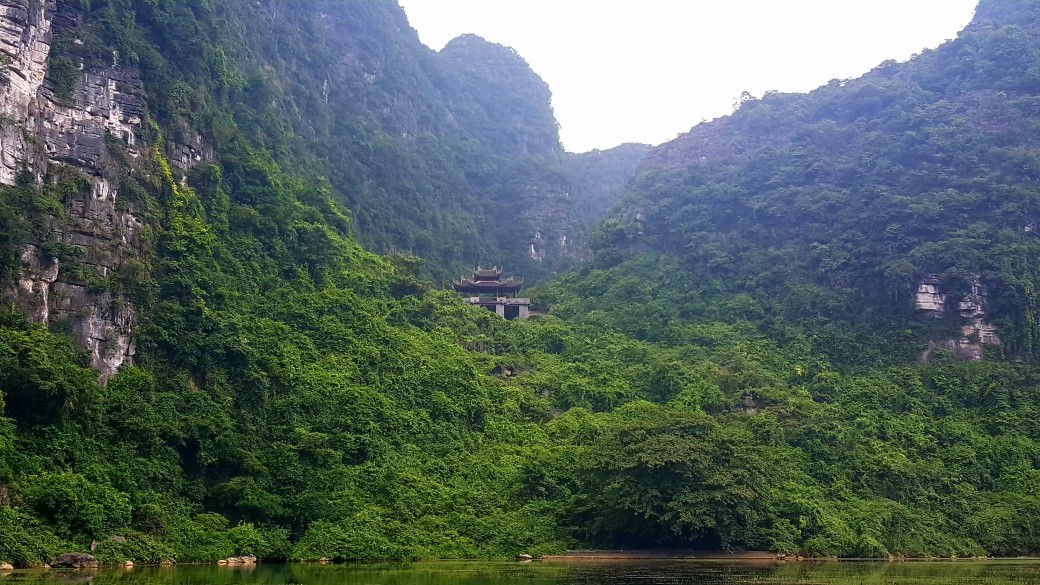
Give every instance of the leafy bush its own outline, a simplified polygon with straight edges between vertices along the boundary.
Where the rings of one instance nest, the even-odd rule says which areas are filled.
[[[59,554],[63,553],[68,545],[60,538],[33,518],[11,508],[0,506],[0,561],[9,562],[18,567],[31,567],[48,563]]]
[[[129,528],[131,508],[129,496],[109,486],[92,482],[81,474],[64,472],[43,474],[21,480],[18,487],[27,505],[65,538],[72,539],[78,536],[101,538]]]

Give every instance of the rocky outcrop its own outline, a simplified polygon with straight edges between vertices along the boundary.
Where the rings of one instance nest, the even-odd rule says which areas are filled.
[[[177,129],[173,138],[168,140],[166,146],[166,155],[171,165],[182,170],[189,170],[201,162],[214,160],[215,155],[211,146],[205,142],[202,136],[185,123],[181,123]]]
[[[579,237],[582,231],[578,223],[577,216],[568,193],[545,190],[529,197],[531,204],[521,215],[521,220],[530,236],[527,246],[529,258],[536,261],[551,260],[583,260],[586,255],[586,247]]]
[[[961,336],[930,341],[928,347],[921,357],[921,361],[925,363],[929,361],[937,349],[949,350],[956,359],[972,361],[983,360],[986,346],[1001,346],[995,326],[987,322],[987,291],[977,276],[972,279],[966,291],[950,292],[945,291],[943,279],[937,275],[929,275],[918,286],[915,296],[915,308],[918,313],[929,318],[945,318],[958,319],[961,323]]]
[[[3,118],[0,127],[0,183],[12,184],[18,174],[26,164],[32,166],[36,161],[35,151],[27,139],[28,120],[32,119],[40,90],[43,85],[47,70],[47,59],[50,51],[51,29],[54,13],[54,1],[0,0],[0,50],[6,63],[3,73],[7,81],[0,85],[0,112]]]
[[[250,555],[245,555],[247,556],[231,557],[217,561],[217,564],[222,565],[255,565],[257,562],[257,557]]]
[[[50,564],[51,568],[79,569],[98,568],[99,564],[97,560],[91,555],[86,553],[66,553],[59,556],[55,561]]]
[[[3,293],[33,320],[65,330],[79,345],[90,352],[92,366],[98,370],[103,383],[134,356],[134,309],[110,284],[125,264],[137,254],[142,223],[131,206],[119,201],[120,166],[140,156],[140,130],[146,114],[143,85],[135,68],[112,65],[86,68],[67,99],[57,99],[54,83],[48,76],[48,58],[56,35],[74,35],[80,19],[73,10],[57,7],[53,0],[0,0],[0,51],[5,56],[7,83],[0,86],[0,184],[13,184],[27,173],[38,183],[72,178],[82,187],[62,198],[63,213],[44,221],[49,234],[41,241],[26,241],[21,250],[22,271],[14,283],[7,283]],[[57,244],[76,260],[68,263],[45,251],[44,243]],[[204,154],[189,149],[185,167]]]
[[[112,535],[108,537],[108,541],[114,542],[118,544],[126,544],[127,540],[125,537],[117,535]],[[89,550],[94,553],[101,544],[101,542],[97,540],[93,540],[90,544]]]
[[[919,284],[915,296],[915,309],[918,313],[931,318],[942,318],[946,316],[946,312],[945,307],[946,299],[945,295],[940,292],[941,279],[936,276],[929,276]]]
[[[71,106],[59,105],[49,84],[41,89],[36,121],[36,134],[42,138],[46,156],[49,162],[59,162],[86,169],[99,174],[103,161],[109,157],[110,140],[123,143],[130,157],[138,156],[138,136],[144,115],[144,90],[136,69],[113,66],[95,69],[84,73],[74,93]]]
[[[558,259],[570,259],[578,261],[584,259],[584,247],[575,243],[567,233],[575,227],[566,222],[540,221],[533,221],[529,220],[532,225],[542,226],[535,229],[528,243],[528,255],[532,260],[541,261],[547,258]]]

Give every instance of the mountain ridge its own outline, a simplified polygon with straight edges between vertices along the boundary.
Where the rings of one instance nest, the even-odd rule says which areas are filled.
[[[815,557],[950,557],[1036,554],[1040,495],[1040,377],[1036,368],[1038,249],[1035,66],[1038,50],[1034,2],[988,0],[984,13],[1013,23],[983,28],[905,64],[885,64],[861,80],[838,81],[807,96],[772,94],[744,103],[733,115],[668,148],[679,164],[641,164],[646,146],[563,157],[544,100],[498,119],[496,96],[535,79],[508,49],[465,38],[454,50],[483,54],[460,79],[443,72],[390,1],[105,0],[48,2],[1,0],[0,49],[16,50],[10,85],[0,88],[9,121],[0,128],[0,260],[9,311],[0,312],[0,562],[37,567],[70,550],[91,551],[104,564],[209,562],[250,554],[266,560],[501,558],[579,548],[761,550]],[[549,313],[507,322],[433,283],[456,265],[502,255],[547,275],[568,263],[530,257],[571,240],[549,228],[600,221],[590,201],[621,201],[588,237],[597,257],[528,291]],[[481,91],[491,62],[514,72]],[[103,326],[129,314],[128,326],[110,337]],[[470,106],[456,126],[446,114]]]
[[[630,240],[663,252],[680,251],[703,277],[730,279],[736,288],[768,290],[781,303],[832,307],[829,317],[877,312],[882,316],[893,301],[903,309],[899,320],[909,320],[925,278],[944,280],[952,304],[975,287],[989,288],[988,306],[1005,342],[999,351],[1020,357],[1033,352],[1024,305],[1008,306],[1004,300],[1026,294],[1008,288],[1022,285],[1018,274],[997,268],[1012,248],[1023,254],[1032,244],[1029,229],[1036,215],[1035,204],[1024,190],[1035,181],[1028,166],[1034,144],[1029,117],[1033,86],[1027,80],[1036,73],[1037,36],[1016,24],[1036,18],[1035,6],[983,2],[978,17],[955,39],[904,64],[886,62],[858,79],[834,81],[808,94],[770,94],[743,103],[733,115],[700,126],[649,153],[627,206],[646,219],[625,229],[646,234]],[[996,24],[1001,17],[1013,17],[1013,21]]]

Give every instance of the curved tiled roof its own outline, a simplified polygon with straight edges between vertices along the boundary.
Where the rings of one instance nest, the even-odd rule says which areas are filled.
[[[517,280],[512,276],[504,280],[476,280],[464,279],[452,281],[453,288],[457,290],[464,289],[498,290],[514,289],[518,290],[522,287],[523,279]]]

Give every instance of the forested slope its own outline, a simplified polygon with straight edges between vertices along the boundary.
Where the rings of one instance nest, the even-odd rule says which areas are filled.
[[[100,543],[94,553],[105,562],[211,561],[238,553],[273,558],[473,557],[561,547],[565,538],[546,511],[526,510],[509,497],[532,421],[519,407],[528,398],[488,376],[492,358],[466,349],[492,317],[418,277],[498,255],[496,235],[482,214],[495,205],[475,188],[478,180],[526,182],[559,166],[559,146],[546,88],[512,51],[474,38],[459,40],[445,52],[460,63],[455,70],[419,44],[398,6],[388,2],[9,2],[4,4],[5,25],[23,33],[2,39],[13,55],[6,68],[4,158],[12,176],[0,192],[3,294],[7,305],[0,329],[0,559],[25,566],[51,561],[57,553]],[[497,102],[478,67],[486,61],[517,76],[499,78],[507,112],[485,111]],[[374,255],[353,239],[356,230],[371,244],[424,254]],[[437,243],[425,248],[395,239],[402,235]]]
[[[438,53],[423,46],[395,2],[281,1],[246,2],[223,0],[215,2],[91,2],[82,27],[96,34],[98,42],[70,46],[73,59],[110,60],[109,48],[116,48],[123,59],[140,63],[154,116],[165,128],[193,130],[219,150],[232,127],[271,152],[273,159],[309,175],[326,177],[337,201],[351,209],[357,237],[374,252],[404,251],[427,259],[427,274],[441,280],[478,262],[508,264],[534,279],[573,264],[575,252],[560,250],[536,262],[528,255],[528,242],[539,228],[572,232],[573,204],[566,196],[560,170],[563,154],[547,86],[513,50],[470,35],[455,40]],[[562,210],[549,225],[526,219],[522,212],[541,205]]]
[[[528,75],[507,49],[463,37],[437,58],[417,44],[395,5],[381,2],[3,2],[15,24],[53,27],[45,81],[26,98],[32,51],[14,60],[5,95],[26,97],[5,127],[0,147],[21,165],[0,192],[0,276],[12,305],[0,320],[0,559],[28,567],[99,541],[94,554],[106,562],[195,562],[253,553],[265,559],[501,557],[578,547],[763,549],[822,556],[1031,554],[1040,550],[1040,386],[1032,342],[1031,96],[1039,4],[1013,0],[986,0],[968,31],[932,53],[800,96],[769,95],[650,153],[620,210],[596,231],[594,263],[538,286],[531,296],[551,314],[523,322],[502,320],[431,284],[421,258],[407,254],[375,255],[355,239],[395,246],[395,234],[466,234],[474,202],[448,186],[485,184],[525,197],[538,185],[572,185],[559,193],[613,193],[614,179],[576,181],[562,164],[542,164],[558,147],[543,108],[504,121],[488,109],[519,89],[502,78],[474,96],[443,89],[487,82],[489,66]],[[963,361],[943,345],[967,326],[997,325],[1002,345],[987,345],[984,361]],[[94,140],[86,101],[110,82],[118,89],[102,107],[112,128]],[[262,38],[325,39],[311,53]],[[445,245],[423,255],[448,263],[471,257]],[[354,128],[340,145],[327,142],[337,123]],[[420,130],[442,126],[462,136],[457,143]],[[307,60],[340,63],[313,78]],[[921,283],[933,288],[927,310],[917,307]],[[23,160],[11,145],[30,135]],[[459,235],[453,246],[485,245]],[[616,152],[626,167],[637,157]]]
[[[568,153],[565,162],[571,195],[575,202],[580,219],[591,226],[595,226],[607,217],[609,211],[621,200],[625,189],[634,176],[643,159],[652,149],[651,145],[628,143],[606,150],[595,150],[584,153]]]
[[[1037,84],[1040,42],[1034,2],[982,1],[972,24],[958,38],[905,63],[885,62],[859,79],[836,80],[806,95],[773,93],[743,102],[733,115],[701,126],[652,153],[626,207],[643,218],[638,224],[621,215],[600,234],[615,252],[642,246],[681,256],[694,279],[769,302],[771,313],[793,322],[818,321],[880,333],[871,344],[891,346],[893,360],[903,360],[923,353],[922,340],[942,338],[942,333],[923,331],[914,316],[916,296],[923,284],[937,284],[951,315],[964,300],[981,306],[987,323],[996,326],[1001,343],[996,355],[1029,360],[1037,358],[1036,258],[1040,247],[1037,159]],[[838,352],[848,341],[836,338],[828,351]],[[900,337],[907,326],[914,330],[907,346]]]
[[[617,356],[670,356],[641,377],[653,382],[638,395],[658,404],[627,405],[613,411],[622,428],[611,444],[617,456],[601,464],[593,523],[600,542],[629,547],[645,543],[790,547],[810,554],[873,555],[985,550],[994,555],[1038,550],[1031,530],[1038,473],[1036,349],[1037,232],[1036,113],[1040,3],[982,0],[973,23],[954,40],[904,63],[886,62],[859,79],[837,80],[806,95],[769,93],[650,152],[623,205],[594,234],[596,262],[541,287],[539,298],[579,336],[599,336],[601,347]],[[622,401],[607,376],[596,392],[581,393],[585,406],[609,409]],[[629,343],[645,344],[646,354],[620,349]],[[593,369],[615,371],[600,362]]]

